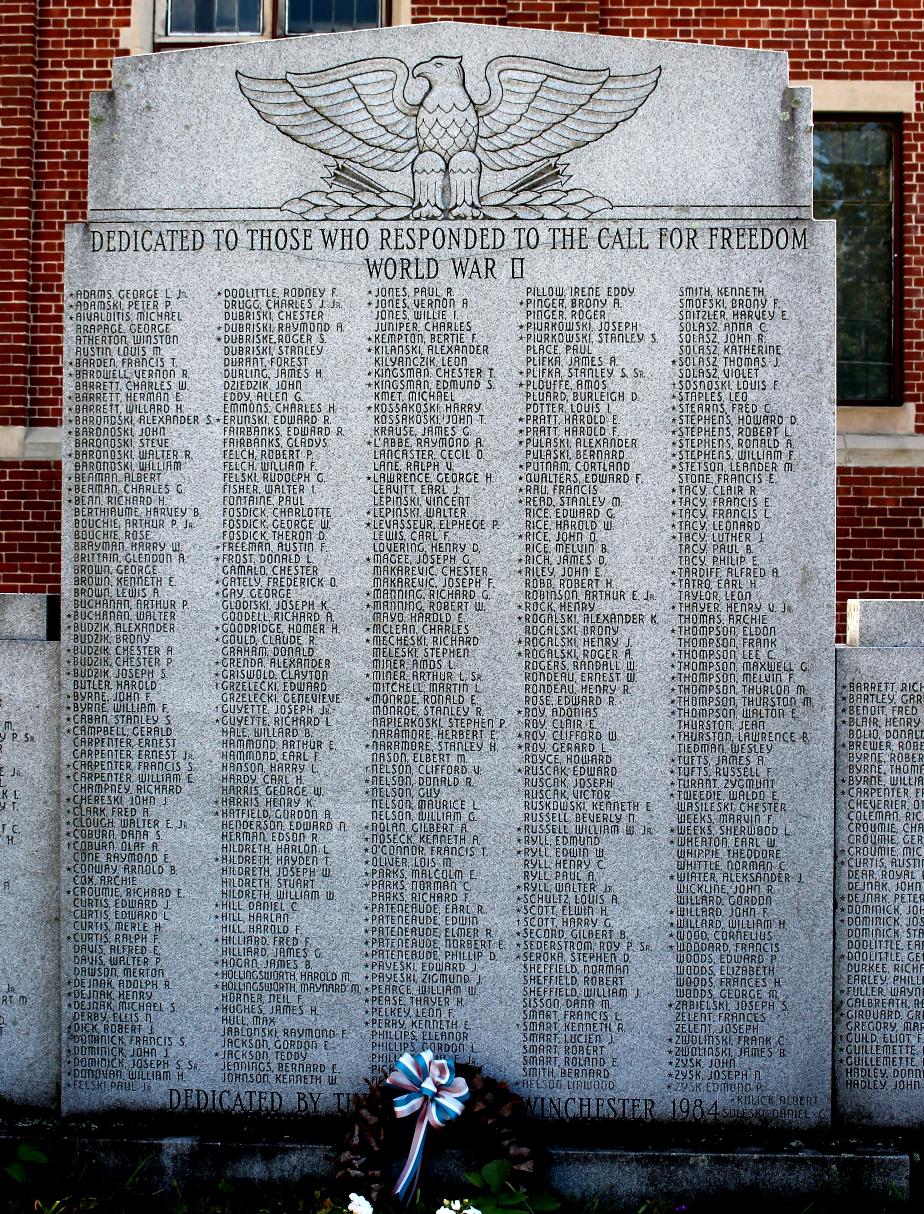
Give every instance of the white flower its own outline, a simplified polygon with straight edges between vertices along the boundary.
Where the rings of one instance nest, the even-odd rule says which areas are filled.
[[[469,1203],[466,1207],[466,1214],[482,1214],[482,1212],[478,1209]]]
[[[374,1214],[374,1209],[370,1202],[362,1196],[356,1193],[350,1193],[350,1201],[348,1207],[349,1214]]]

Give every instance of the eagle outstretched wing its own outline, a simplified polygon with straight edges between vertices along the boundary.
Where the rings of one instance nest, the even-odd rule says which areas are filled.
[[[607,69],[578,69],[543,60],[517,56],[502,56],[490,62],[485,73],[490,89],[488,100],[476,108],[481,121],[477,149],[481,161],[490,169],[505,170],[522,167],[568,152],[600,138],[631,117],[656,88],[661,68],[634,75],[612,76]]]
[[[408,68],[400,59],[372,58],[310,73],[288,72],[285,78],[267,79],[236,73],[240,89],[263,119],[291,138],[329,156],[371,168],[396,171],[406,168],[418,151],[416,132],[417,106],[410,106],[403,95],[408,78]]]

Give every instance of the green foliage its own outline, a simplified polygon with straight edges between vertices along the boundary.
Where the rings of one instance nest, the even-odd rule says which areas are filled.
[[[3,1175],[13,1182],[13,1187],[5,1193],[0,1186],[0,1214],[89,1214],[102,1208],[100,1200],[93,1194],[75,1192],[84,1185],[86,1168],[80,1165],[79,1150],[63,1173],[54,1167],[46,1154],[32,1143],[24,1142],[17,1145],[15,1158],[3,1167]],[[137,1182],[147,1162],[144,1158],[121,1186],[117,1186],[111,1195],[109,1209],[121,1211],[128,1208],[129,1200],[137,1190]],[[65,1196],[46,1197],[47,1190],[53,1185],[65,1189]]]
[[[30,1177],[24,1165],[28,1164],[47,1165],[49,1161],[43,1152],[31,1144],[27,1143],[20,1143],[17,1148],[16,1157],[13,1161],[5,1165],[4,1171],[16,1184],[25,1185],[30,1184]]]
[[[513,1184],[509,1179],[513,1169],[509,1159],[499,1159],[486,1164],[480,1172],[468,1172],[464,1175],[477,1191],[476,1205],[482,1214],[544,1214],[560,1209],[560,1202],[547,1192],[529,1193]]]

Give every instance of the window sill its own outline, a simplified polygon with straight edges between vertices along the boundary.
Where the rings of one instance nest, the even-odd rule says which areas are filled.
[[[836,461],[839,466],[858,467],[915,467],[924,466],[924,434],[891,435],[887,434],[841,434],[837,438],[837,450]]]
[[[60,460],[62,448],[62,428],[55,427],[0,426],[0,460]]]
[[[915,430],[915,409],[909,401],[900,406],[863,406],[843,405],[837,406],[837,430],[839,434],[882,435],[912,435]]]
[[[215,45],[238,44],[269,40],[269,36],[261,34],[213,34],[204,33],[184,35],[156,35],[154,41],[155,50],[184,49]]]

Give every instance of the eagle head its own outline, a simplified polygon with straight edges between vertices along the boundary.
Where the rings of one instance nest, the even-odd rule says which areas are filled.
[[[464,73],[462,67],[462,57],[437,56],[417,65],[412,72],[413,77],[428,80],[433,87],[439,84],[464,84]]]

